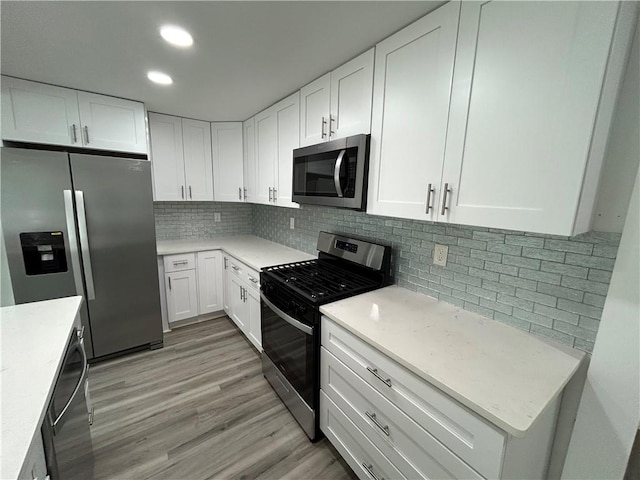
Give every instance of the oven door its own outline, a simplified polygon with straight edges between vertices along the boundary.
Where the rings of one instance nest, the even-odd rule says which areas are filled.
[[[293,201],[304,204],[324,205],[357,209],[364,209],[366,205],[366,185],[368,166],[368,135],[359,135],[294,150],[293,159]]]
[[[315,327],[302,322],[285,313],[273,303],[261,292],[262,345],[264,352],[279,371],[284,376],[311,410],[315,410],[314,391],[317,380],[317,371],[315,347]]]

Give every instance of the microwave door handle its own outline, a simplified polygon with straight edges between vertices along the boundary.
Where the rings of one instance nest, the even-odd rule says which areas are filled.
[[[343,198],[343,194],[340,182],[340,172],[343,160],[346,150],[341,150],[337,158],[334,169],[334,182],[337,193],[339,198]]]

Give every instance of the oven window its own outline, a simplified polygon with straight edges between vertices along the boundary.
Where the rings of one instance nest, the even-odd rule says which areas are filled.
[[[294,195],[333,197],[339,197],[335,179],[335,168],[341,150],[294,158],[293,174],[294,180]],[[344,198],[353,198],[355,193],[357,147],[347,148],[341,162],[339,174],[339,184]]]
[[[280,371],[288,380],[304,400],[310,408],[314,408],[313,395],[315,380],[315,366],[313,336],[303,332],[282,319],[270,308],[263,302],[261,302],[262,338],[262,344],[264,351]]]

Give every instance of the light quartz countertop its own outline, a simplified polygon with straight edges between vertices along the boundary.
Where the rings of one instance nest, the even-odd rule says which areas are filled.
[[[63,359],[82,300],[80,296],[71,297],[0,308],[0,333],[1,355],[0,366],[1,404],[2,418],[1,422],[0,479],[14,479],[18,477],[33,439],[38,434],[48,406]]]
[[[219,249],[236,258],[256,270],[269,266],[292,262],[309,260],[315,258],[311,255],[256,236],[248,235],[238,235],[234,236],[222,236],[209,239],[157,241],[157,254],[161,256],[184,253]]]
[[[405,367],[503,430],[517,437],[522,437],[573,376],[585,356],[583,352],[529,334],[512,327],[396,286],[392,286],[322,306],[322,313]]]

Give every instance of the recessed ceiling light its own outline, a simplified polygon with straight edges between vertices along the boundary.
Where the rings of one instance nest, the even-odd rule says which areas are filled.
[[[169,43],[176,46],[181,47],[190,47],[193,43],[193,39],[191,35],[185,30],[179,27],[171,25],[166,25],[160,28],[160,33],[163,39],[164,39]]]
[[[155,83],[165,85],[169,85],[173,83],[172,78],[168,75],[164,73],[157,71],[149,71],[147,74],[148,79]]]

